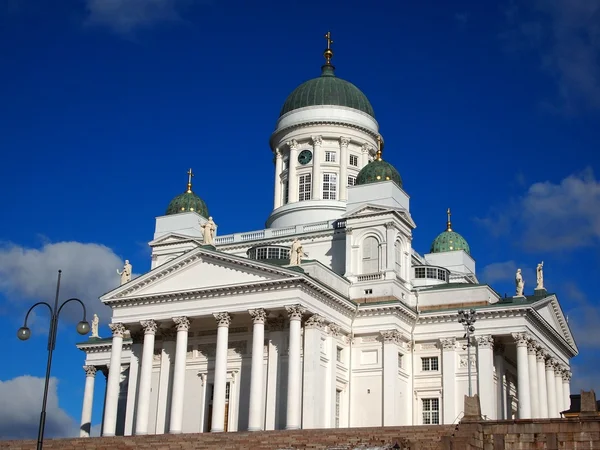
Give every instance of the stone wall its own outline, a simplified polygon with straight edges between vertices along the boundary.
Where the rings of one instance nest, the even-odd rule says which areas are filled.
[[[49,439],[44,442],[44,449],[87,450],[161,449],[166,450],[213,449],[254,449],[258,450],[319,449],[344,450],[351,449],[367,449],[376,450],[391,449],[397,442],[400,449],[407,450],[530,450],[537,449],[560,450],[600,449],[600,417],[582,417],[571,419],[518,420],[514,421],[464,421],[456,426],[427,426],[281,431],[189,434],[77,439]],[[0,449],[23,450],[33,450],[36,446],[36,441],[0,441]]]

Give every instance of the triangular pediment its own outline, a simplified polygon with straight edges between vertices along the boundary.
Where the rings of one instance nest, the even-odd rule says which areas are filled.
[[[101,297],[101,301],[121,300],[128,297],[153,297],[158,295],[221,288],[227,286],[243,286],[295,277],[299,274],[291,270],[228,254],[204,248],[196,248],[162,265]]]
[[[168,233],[161,236],[149,242],[149,246],[173,245],[194,241],[200,243],[200,238],[196,237],[188,236],[176,233]]]
[[[359,206],[344,214],[342,217],[348,219],[372,216],[380,214],[393,214],[399,217],[408,223],[412,228],[416,228],[416,225],[412,219],[409,212],[404,208],[377,205],[368,203]]]
[[[568,344],[576,350],[577,348],[572,334],[558,300],[555,295],[551,295],[536,303],[533,307],[536,312],[542,317],[545,322],[561,336],[563,337]]]

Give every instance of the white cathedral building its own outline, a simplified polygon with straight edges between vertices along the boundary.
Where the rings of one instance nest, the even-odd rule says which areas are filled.
[[[370,101],[356,86],[335,76],[329,39],[321,75],[300,85],[287,97],[269,143],[274,157],[274,204],[265,229],[220,236],[204,202],[192,189],[191,170],[186,191],[173,199],[164,215],[156,218],[150,271],[101,296],[101,301],[112,309],[111,338],[99,338],[96,334],[77,347],[85,352],[86,379],[81,426],[81,436],[89,436],[96,373],[107,375],[102,422],[103,436],[434,424],[453,424],[462,418],[463,398],[469,391],[469,373],[473,393],[479,393],[483,418],[496,419],[557,417],[570,406],[570,359],[579,353],[556,296],[543,289],[543,279],[529,295],[503,298],[491,287],[478,281],[474,259],[466,240],[452,228],[449,211],[446,230],[434,239],[428,254],[418,253],[411,245],[415,225],[410,212],[410,200],[397,169],[382,159],[383,140]],[[469,349],[458,310],[475,311],[477,321]]]

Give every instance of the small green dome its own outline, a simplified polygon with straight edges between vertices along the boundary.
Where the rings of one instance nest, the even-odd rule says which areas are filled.
[[[374,118],[375,114],[373,108],[365,94],[351,83],[335,76],[334,72],[335,68],[330,64],[325,64],[322,68],[322,72],[320,77],[309,80],[297,87],[287,98],[280,112],[280,117],[289,112],[304,107],[322,105],[332,105],[348,107],[365,113]]]
[[[401,176],[394,166],[385,161],[381,160],[379,155],[379,158],[367,164],[359,173],[356,179],[356,185],[361,185],[385,181],[392,181],[397,184],[401,188],[403,187]]]
[[[208,209],[204,201],[191,190],[192,185],[191,180],[193,176],[191,169],[188,172],[188,182],[186,191],[172,199],[168,206],[165,214],[168,215],[176,214],[186,212],[195,212],[204,217],[207,218],[209,217]]]
[[[447,229],[435,238],[431,246],[430,253],[438,253],[445,252],[462,250],[470,255],[470,247],[466,240],[458,233],[452,230],[450,218],[451,214],[450,209],[448,209],[447,214],[448,214]]]

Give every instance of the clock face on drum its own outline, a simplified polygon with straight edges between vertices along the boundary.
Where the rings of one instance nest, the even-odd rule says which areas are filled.
[[[312,154],[310,150],[302,150],[298,156],[298,162],[303,165],[305,165],[312,161]]]

